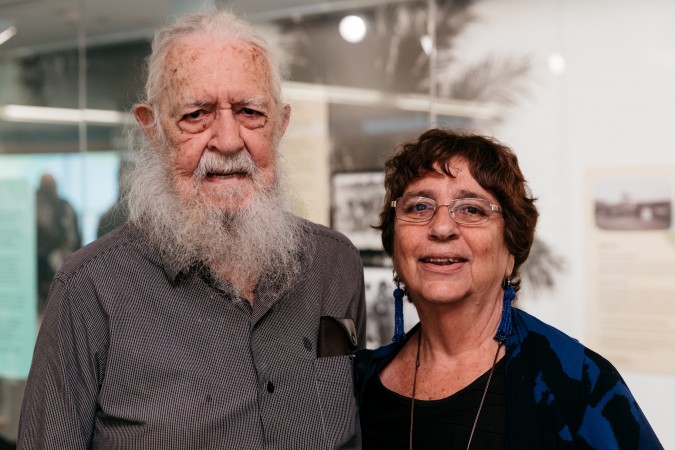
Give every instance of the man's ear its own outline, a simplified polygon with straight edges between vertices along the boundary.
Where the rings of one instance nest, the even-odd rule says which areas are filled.
[[[145,134],[151,140],[155,138],[156,126],[153,108],[147,104],[139,104],[141,103],[133,105],[133,112],[136,119],[138,123],[139,123]]]
[[[281,120],[279,126],[279,139],[283,136],[289,123],[291,112],[291,106],[288,104],[284,104],[281,111]]]

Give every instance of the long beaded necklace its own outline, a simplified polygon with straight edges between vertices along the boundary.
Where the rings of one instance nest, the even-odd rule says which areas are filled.
[[[410,412],[409,450],[413,450],[413,436],[414,414],[414,410],[416,390],[416,385],[418,369],[420,365],[420,350],[422,338],[422,328],[420,327],[419,331],[416,355],[412,391],[412,396]],[[504,342],[500,340],[498,342],[498,347],[494,357],[493,363],[489,373],[488,378],[473,424],[466,449],[469,450],[483,405],[488,391],[495,368],[500,350]]]

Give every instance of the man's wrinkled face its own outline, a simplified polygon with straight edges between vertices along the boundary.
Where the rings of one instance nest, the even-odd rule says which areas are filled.
[[[288,124],[289,107],[280,108],[274,99],[269,67],[261,50],[253,45],[235,40],[217,41],[213,38],[193,36],[177,42],[170,47],[166,56],[163,83],[164,93],[158,106],[160,113],[159,122],[164,135],[159,137],[151,126],[153,115],[150,105],[136,105],[135,115],[150,138],[156,141],[165,140],[170,153],[168,157],[174,186],[182,201],[196,199],[205,204],[226,211],[238,211],[259,189],[268,190],[274,185],[277,160],[276,145]]]

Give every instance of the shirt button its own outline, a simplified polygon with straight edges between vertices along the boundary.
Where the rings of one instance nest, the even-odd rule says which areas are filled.
[[[266,383],[266,388],[269,393],[273,393],[275,389],[274,384],[270,381],[268,381],[267,385]]]
[[[307,351],[311,351],[312,349],[312,344],[309,338],[308,337],[304,337],[303,340],[303,344]]]

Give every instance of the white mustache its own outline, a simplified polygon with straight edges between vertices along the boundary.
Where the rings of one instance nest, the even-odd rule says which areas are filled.
[[[236,172],[243,173],[250,176],[256,176],[258,168],[247,151],[240,151],[234,154],[225,154],[217,152],[207,151],[203,153],[198,166],[193,175],[195,181],[200,181],[204,179],[208,173],[232,173]]]

